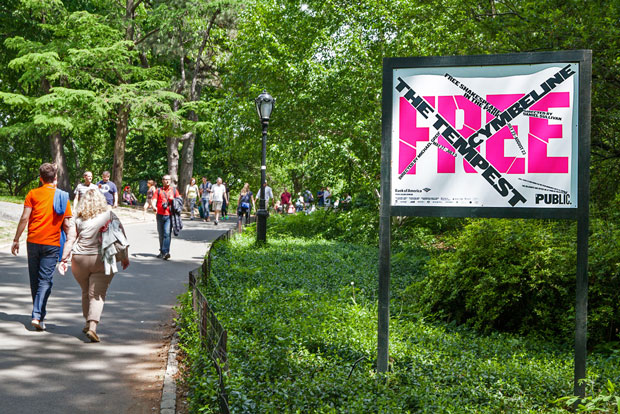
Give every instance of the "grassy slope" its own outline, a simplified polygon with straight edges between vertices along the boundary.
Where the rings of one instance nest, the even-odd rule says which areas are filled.
[[[470,331],[433,323],[403,312],[394,299],[392,305],[391,338],[391,372],[384,380],[378,380],[374,371],[376,347],[376,249],[331,241],[302,239],[281,236],[271,237],[269,248],[255,249],[252,236],[238,238],[227,245],[220,245],[215,252],[213,274],[205,289],[222,323],[229,331],[230,376],[227,381],[232,412],[344,412],[513,413],[565,412],[551,405],[550,400],[570,394],[572,387],[572,353],[569,345],[563,348],[507,335],[480,336]],[[392,284],[395,298],[411,279],[418,277],[425,259],[422,253],[396,256]],[[195,408],[208,406],[208,382],[194,381],[196,385],[193,404]],[[591,360],[594,375],[603,371],[620,372],[618,362]]]

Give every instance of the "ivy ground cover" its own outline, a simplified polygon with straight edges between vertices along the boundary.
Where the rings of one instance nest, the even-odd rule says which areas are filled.
[[[386,375],[376,374],[377,298],[377,248],[339,242],[271,235],[268,247],[256,248],[253,234],[217,245],[212,252],[213,273],[202,287],[222,324],[228,331],[229,372],[225,378],[230,410],[235,413],[566,413],[551,401],[572,393],[572,353],[570,348],[502,334],[479,335],[467,329],[436,323],[401,311],[397,299],[392,300],[390,334],[390,372]],[[181,309],[182,344],[189,358],[190,409],[194,412],[217,412],[217,377],[208,359],[198,347],[190,309],[186,306]],[[426,255],[410,251],[407,255],[395,254],[393,260],[392,287],[395,299],[416,278],[422,277]],[[189,304],[189,293],[182,301]]]

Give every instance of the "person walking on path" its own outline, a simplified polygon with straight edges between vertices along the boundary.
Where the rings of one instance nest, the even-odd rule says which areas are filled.
[[[224,220],[228,220],[229,216],[228,215],[228,200],[230,200],[230,189],[227,183],[225,182],[222,184],[225,186],[226,190],[226,196],[223,201],[221,213]]]
[[[303,211],[304,207],[305,200],[304,199],[301,192],[299,192],[297,196],[298,197],[295,206],[295,211],[296,213],[302,211]]]
[[[282,193],[280,197],[281,207],[282,205],[282,210],[284,213],[288,213],[290,202],[291,204],[291,193],[287,191],[287,187],[284,187],[284,191]]]
[[[102,233],[107,230],[119,232],[118,238],[127,244],[124,230],[118,218],[113,212],[109,211],[106,199],[99,191],[89,190],[83,196],[82,201],[76,211],[75,230],[72,234],[78,237],[68,238],[64,248],[59,270],[62,275],[67,271],[67,264],[70,257],[73,276],[81,287],[82,309],[85,324],[83,331],[91,342],[100,342],[97,330],[104,304],[107,291],[114,275],[114,266],[110,267],[105,265]],[[126,254],[121,262],[123,270],[129,266],[129,258]]]
[[[264,192],[264,196],[262,195],[260,189],[258,194],[257,194],[259,201],[261,197],[264,197],[265,201],[265,209],[269,211],[269,202],[274,199],[272,188],[270,187],[266,181],[263,185],[265,191]],[[260,209],[260,204],[259,207]]]
[[[152,205],[152,199],[155,192],[157,188],[156,188],[154,180],[150,179],[147,182],[148,189],[146,195],[146,201],[144,205],[144,218],[146,218],[146,213],[149,208],[153,208]]]
[[[194,220],[194,211],[196,204],[197,199],[199,192],[198,186],[196,184],[196,180],[192,177],[186,189],[185,193],[185,197],[188,202],[190,213],[190,220]]]
[[[33,306],[31,317],[31,325],[38,330],[45,330],[46,305],[50,295],[53,284],[53,275],[59,256],[60,250],[61,228],[66,232],[68,237],[73,237],[72,214],[71,207],[66,193],[56,189],[57,165],[49,163],[44,163],[39,167],[41,187],[30,191],[25,198],[24,209],[17,227],[11,250],[13,255],[17,255],[19,251],[19,240],[26,226],[28,227],[27,245],[28,265]],[[58,201],[63,192],[66,196],[66,205],[64,209],[59,205],[64,201]],[[64,213],[56,213],[60,210]]]
[[[114,182],[110,181],[110,172],[105,170],[102,174],[102,180],[97,183],[98,188],[105,197],[108,205],[114,208],[118,207],[118,192],[117,187]]]
[[[249,183],[245,183],[241,191],[239,196],[237,205],[238,225],[238,231],[240,234],[243,230],[243,220],[245,217],[245,224],[249,219],[251,208],[255,209],[255,200],[253,194],[249,189]]]
[[[330,189],[329,191],[329,187],[325,187],[323,195],[325,210],[329,209],[331,205],[331,197],[332,195]]]
[[[218,225],[219,219],[218,221],[221,211],[223,202],[228,203],[228,195],[226,192],[226,187],[224,186],[220,177],[218,177],[215,185],[212,186],[212,198],[213,206],[215,213],[214,225]]]
[[[318,207],[323,207],[324,205],[324,192],[325,188],[323,186],[321,189],[317,191],[317,203]]]
[[[314,198],[311,191],[307,189],[304,192],[303,196],[304,200],[304,210],[306,213],[310,211],[313,201],[314,203]]]
[[[210,213],[209,206],[211,199],[212,184],[208,181],[206,177],[202,176],[202,183],[199,188],[200,193],[201,197],[201,201],[205,218],[205,222],[209,222]]]
[[[178,190],[170,185],[171,179],[170,175],[164,175],[162,179],[162,188],[158,189],[155,193],[152,200],[153,209],[156,210],[157,229],[159,237],[160,253],[156,256],[167,261],[170,257],[171,231],[172,231],[171,214],[171,206],[175,197],[179,196]]]
[[[79,199],[83,196],[84,193],[90,189],[98,189],[98,186],[92,183],[93,175],[91,171],[85,171],[83,175],[84,183],[79,183],[76,187],[74,191],[75,196],[74,199],[74,209],[76,209],[79,203]]]

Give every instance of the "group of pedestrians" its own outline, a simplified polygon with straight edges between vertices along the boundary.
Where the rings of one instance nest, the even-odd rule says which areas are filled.
[[[102,312],[107,291],[114,275],[118,272],[117,261],[125,269],[129,266],[128,243],[122,223],[112,210],[118,206],[119,198],[117,186],[110,179],[110,171],[104,171],[100,181],[94,184],[92,171],[83,172],[83,181],[76,186],[73,210],[69,201],[69,194],[57,188],[57,165],[45,162],[39,169],[40,186],[30,191],[25,198],[23,212],[19,221],[11,249],[13,255],[19,254],[21,236],[27,227],[28,233],[26,242],[30,284],[32,300],[31,325],[35,330],[45,330],[46,308],[53,284],[53,277],[57,263],[60,274],[64,274],[71,264],[73,276],[81,288],[82,313],[84,318],[83,332],[91,342],[100,342],[97,329]],[[159,243],[159,253],[157,257],[166,260],[170,259],[170,247],[172,232],[176,235],[182,229],[181,212],[183,208],[183,198],[176,187],[172,184],[170,174],[162,176],[162,186],[158,188],[153,180],[149,180],[144,213],[149,209],[155,210]],[[204,176],[200,188],[193,178],[185,193],[193,219],[196,200],[200,198],[206,221],[209,221],[211,207],[214,211],[214,224],[217,225],[229,202],[229,194],[220,177],[213,186]],[[123,199],[128,204],[138,204],[128,185],[124,190]]]
[[[350,208],[352,199],[350,193],[345,193],[339,198],[332,202],[333,194],[329,187],[321,187],[317,192],[315,197],[311,191],[307,189],[302,192],[298,192],[294,200],[292,195],[285,186],[280,196],[280,200],[275,202],[273,207],[276,213],[288,213],[305,212],[306,214],[314,212],[317,208],[328,209],[333,208],[347,210]]]
[[[45,162],[39,169],[40,186],[27,194],[22,215],[19,221],[11,249],[13,255],[19,254],[20,238],[24,230],[28,227],[27,246],[28,265],[32,302],[31,324],[37,331],[45,330],[46,307],[53,285],[53,276],[57,263],[60,262],[58,269],[63,275],[71,260],[72,272],[82,291],[82,310],[85,323],[82,331],[91,342],[100,342],[97,330],[107,290],[114,275],[117,271],[116,260],[120,260],[124,270],[129,264],[127,240],[121,223],[109,207],[117,204],[116,187],[109,179],[109,173],[104,173],[101,181],[96,185],[92,185],[92,173],[84,172],[84,182],[76,190],[76,210],[75,218],[69,202],[69,194],[56,188],[57,165]],[[110,199],[104,195],[104,191],[111,195]]]
[[[190,184],[186,189],[186,199],[188,200],[190,213],[190,219],[193,220],[195,216],[195,207],[200,196],[200,203],[199,208],[200,216],[204,218],[205,222],[210,222],[210,210],[213,209],[214,213],[214,225],[218,225],[220,217],[228,219],[229,193],[229,188],[223,181],[221,177],[217,178],[214,185],[203,175],[201,185],[196,187],[196,182],[194,178],[191,179]]]

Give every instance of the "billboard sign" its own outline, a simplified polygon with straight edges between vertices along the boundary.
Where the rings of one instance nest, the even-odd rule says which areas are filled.
[[[384,144],[389,141],[390,204],[392,211],[399,215],[418,215],[539,217],[567,217],[574,217],[579,206],[579,173],[581,169],[579,154],[586,146],[579,133],[580,63],[578,59],[572,59],[569,52],[549,52],[542,54],[524,54],[530,58],[523,61],[523,55],[472,56],[439,58],[393,58],[384,60],[384,94],[389,83],[389,95],[384,97]]]

